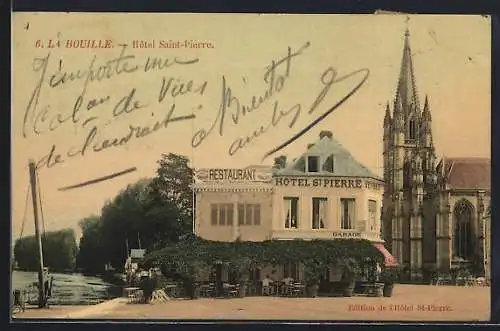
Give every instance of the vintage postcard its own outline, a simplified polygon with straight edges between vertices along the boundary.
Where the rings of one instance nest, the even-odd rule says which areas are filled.
[[[25,13],[13,13],[12,77],[12,315],[14,320],[40,318],[95,319],[371,321],[487,321],[490,317],[490,198],[491,194],[490,165],[491,21],[489,16],[393,15],[155,14],[107,13]]]

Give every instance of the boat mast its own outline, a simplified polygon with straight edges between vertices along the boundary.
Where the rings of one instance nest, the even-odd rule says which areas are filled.
[[[40,235],[38,212],[38,200],[37,195],[36,166],[34,161],[30,160],[29,164],[30,184],[31,182],[32,200],[34,213],[35,233],[38,248],[39,258],[38,282],[39,282],[38,286],[39,292],[38,307],[43,309],[46,305],[44,283],[44,267],[42,246],[41,233]]]

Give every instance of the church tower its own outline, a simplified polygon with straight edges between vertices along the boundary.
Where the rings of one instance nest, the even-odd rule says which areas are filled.
[[[397,261],[406,268],[408,277],[416,280],[421,279],[425,264],[435,264],[435,216],[433,212],[436,176],[436,159],[432,133],[431,109],[427,95],[422,107],[417,92],[410,42],[410,35],[407,29],[404,38],[404,43],[402,59],[395,97],[385,108],[383,142],[384,180],[386,184],[384,193],[382,218],[383,222],[383,233],[387,249],[392,252]]]

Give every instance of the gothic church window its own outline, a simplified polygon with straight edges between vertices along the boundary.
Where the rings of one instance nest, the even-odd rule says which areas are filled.
[[[411,188],[411,163],[407,161],[407,162],[404,163],[403,170],[403,189],[408,190]]]
[[[416,139],[416,133],[417,131],[416,122],[414,118],[411,118],[409,122],[409,139],[412,140]]]
[[[453,256],[459,258],[466,260],[470,260],[473,255],[473,241],[472,224],[474,212],[473,207],[467,200],[464,199],[456,203],[454,210],[454,221],[453,244]]]

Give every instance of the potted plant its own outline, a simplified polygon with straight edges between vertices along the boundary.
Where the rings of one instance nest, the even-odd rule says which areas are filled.
[[[319,285],[321,277],[321,273],[322,273],[324,269],[323,264],[320,260],[316,259],[312,259],[304,261],[304,274],[308,296],[313,298],[318,296]]]
[[[248,279],[249,279],[248,275],[243,275],[240,279],[239,289],[239,293],[238,294],[240,298],[244,298],[246,296],[248,285]]]
[[[359,266],[357,262],[351,259],[348,260],[343,263],[344,271],[342,276],[342,280],[344,284],[343,295],[345,297],[350,297],[353,295],[356,279],[360,273]]]
[[[384,284],[383,291],[383,296],[386,297],[391,297],[393,293],[394,284],[397,279],[398,275],[398,269],[395,267],[386,267],[383,271],[381,277]]]

